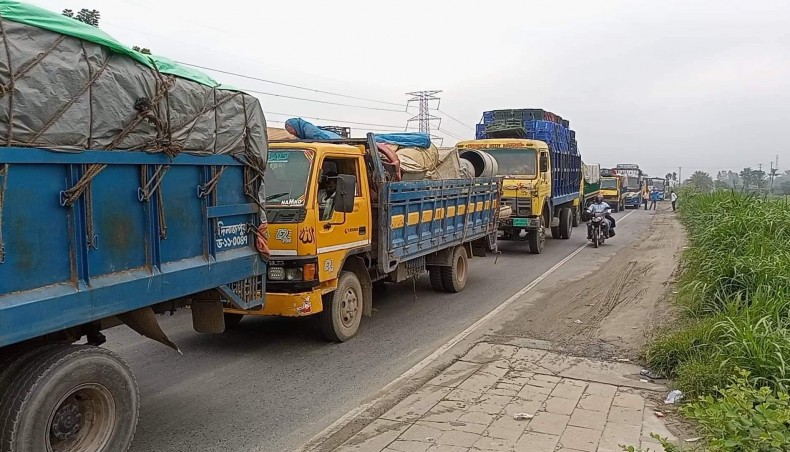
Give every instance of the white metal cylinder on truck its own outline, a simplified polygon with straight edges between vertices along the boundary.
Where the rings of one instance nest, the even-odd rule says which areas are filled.
[[[466,150],[459,154],[460,158],[471,162],[474,168],[474,177],[492,177],[497,175],[498,171],[498,162],[489,153],[479,150]]]

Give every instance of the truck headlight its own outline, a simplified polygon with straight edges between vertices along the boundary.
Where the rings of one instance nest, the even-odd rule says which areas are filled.
[[[268,267],[268,279],[274,281],[281,281],[285,280],[286,275],[285,274],[285,269],[282,267]]]
[[[288,268],[285,272],[285,279],[289,281],[299,281],[303,280],[303,272],[302,268]]]

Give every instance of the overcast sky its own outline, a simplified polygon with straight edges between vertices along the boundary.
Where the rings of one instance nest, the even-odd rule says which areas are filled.
[[[473,138],[472,128],[485,110],[512,108],[546,108],[570,120],[584,160],[612,167],[616,163],[637,163],[654,177],[682,168],[684,179],[699,168],[714,175],[718,169],[737,169],[762,163],[765,170],[778,153],[780,169],[790,169],[790,4],[790,0],[689,0],[455,1],[400,0],[396,2],[304,0],[298,2],[175,0],[34,0],[35,4],[53,10],[89,8],[101,10],[101,28],[128,45],[139,45],[179,61],[309,88],[404,104],[406,91],[442,89],[439,116],[444,117],[437,135],[447,137],[445,145],[454,143],[452,136]],[[342,125],[346,121],[380,124],[372,128],[350,124],[353,130],[402,128],[416,110],[317,93],[206,71],[223,83],[269,93],[401,111],[386,111],[339,106],[258,94],[271,126],[281,126],[286,114],[333,119],[314,123]]]

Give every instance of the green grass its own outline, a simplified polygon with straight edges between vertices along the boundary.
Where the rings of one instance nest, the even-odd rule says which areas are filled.
[[[680,193],[679,215],[688,232],[689,245],[684,254],[677,302],[684,310],[678,326],[652,343],[645,353],[651,368],[672,378],[675,385],[685,393],[687,401],[701,400],[686,413],[700,422],[708,432],[735,432],[749,436],[735,425],[720,425],[718,410],[729,410],[731,417],[735,398],[745,398],[744,406],[762,403],[749,398],[762,397],[767,390],[777,400],[784,401],[790,388],[790,204],[784,200],[732,192],[717,192],[710,194]],[[790,424],[770,423],[781,431],[767,433],[778,438],[790,437]],[[748,418],[753,415],[746,409],[738,422],[744,425],[759,424],[761,420]],[[760,450],[775,450],[762,444]],[[763,416],[754,410],[755,416]]]

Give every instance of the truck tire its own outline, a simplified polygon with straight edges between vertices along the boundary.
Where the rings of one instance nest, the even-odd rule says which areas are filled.
[[[344,342],[352,338],[357,334],[361,321],[364,302],[362,288],[358,277],[351,271],[342,271],[338,283],[337,289],[323,297],[323,310],[321,314],[321,320],[322,332],[326,339],[335,342]]]
[[[572,233],[573,227],[572,223],[573,221],[573,216],[572,209],[567,207],[560,210],[560,239],[570,239]]]
[[[462,291],[467,283],[468,271],[468,262],[466,248],[462,245],[458,245],[453,252],[452,261],[452,266],[448,267],[439,267],[441,274],[444,291],[452,293],[457,293]]]
[[[42,451],[67,452],[90,451],[127,451],[135,433],[139,412],[139,391],[133,375],[124,362],[111,351],[87,345],[58,345],[38,354],[19,368],[12,383],[3,391],[0,407],[0,451]]]
[[[572,226],[574,227],[578,227],[581,223],[581,205],[578,207],[574,207],[573,210]]]
[[[430,283],[431,287],[434,291],[442,292],[446,291],[444,286],[443,279],[443,275],[440,267],[436,266],[432,266],[428,268],[429,278]]]
[[[539,229],[534,231],[530,231],[529,235],[528,240],[529,249],[531,254],[540,254],[543,252],[545,245],[545,230],[543,217],[540,217],[540,225]]]
[[[610,206],[613,212],[619,212],[619,205],[616,201],[614,204],[613,202]]]
[[[235,329],[240,323],[244,316],[244,314],[230,313],[223,313],[224,321],[226,330]]]

